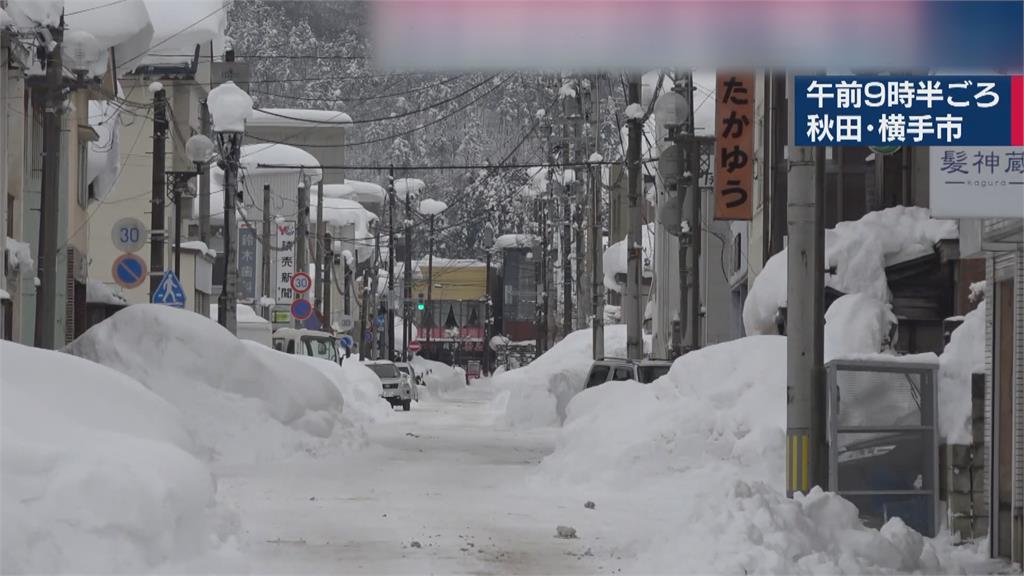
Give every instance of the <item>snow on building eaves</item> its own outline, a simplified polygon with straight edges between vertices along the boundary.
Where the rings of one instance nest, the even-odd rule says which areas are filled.
[[[339,111],[329,110],[296,109],[276,108],[262,108],[255,111],[249,123],[255,127],[277,127],[310,129],[336,127],[352,123],[352,119],[348,114]]]
[[[184,66],[192,63],[197,45],[205,47],[212,43],[213,54],[222,54],[225,46],[225,31],[227,23],[227,13],[229,2],[225,0],[144,0],[152,22],[154,30],[152,41],[147,51],[124,62],[125,66],[136,68],[140,66]]]

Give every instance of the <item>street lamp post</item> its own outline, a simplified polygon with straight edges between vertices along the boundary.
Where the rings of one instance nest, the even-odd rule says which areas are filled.
[[[174,239],[175,254],[173,271],[180,277],[181,273],[180,257],[181,249],[182,208],[181,204],[189,180],[202,174],[206,165],[214,155],[214,144],[209,138],[201,134],[196,134],[189,138],[185,146],[186,157],[194,164],[194,170],[178,171],[167,171],[166,174],[171,192],[171,201],[175,204]],[[190,194],[187,198],[193,198]]]
[[[213,130],[216,136],[221,158],[220,164],[224,172],[224,225],[223,229],[224,277],[222,289],[218,302],[218,322],[234,334],[237,330],[237,254],[231,238],[236,232],[236,209],[237,183],[241,142],[245,128],[245,123],[252,115],[253,103],[251,97],[244,91],[229,81],[214,88],[208,95],[208,104],[213,122]]]
[[[694,187],[690,202],[699,210],[699,199],[696,189],[696,176],[690,165],[694,148],[691,77],[688,73],[682,81],[676,83],[672,90],[660,96],[655,104],[655,115],[668,131],[666,141],[672,144],[662,151],[659,169],[675,190],[674,206],[669,203],[665,212],[659,211],[659,219],[670,234],[678,236],[679,244],[679,321],[672,331],[672,348],[675,355],[682,355],[688,343],[691,348],[697,348],[698,337],[694,318],[688,323],[688,315],[699,298],[699,288],[696,282],[696,270],[689,270],[687,253],[691,246],[696,249],[694,238],[698,232],[698,224],[693,217],[684,227],[687,188]],[[660,293],[658,301],[668,302]],[[699,265],[694,253],[694,269]],[[683,338],[689,328],[688,338]],[[699,212],[695,212],[694,216],[699,217]],[[663,284],[659,282],[659,291]]]

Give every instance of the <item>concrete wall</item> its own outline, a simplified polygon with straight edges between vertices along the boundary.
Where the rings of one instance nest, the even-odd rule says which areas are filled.
[[[151,220],[152,164],[152,129],[151,111],[144,107],[152,105],[152,95],[147,89],[153,78],[133,76],[121,79],[124,97],[129,103],[121,112],[120,153],[121,171],[115,186],[94,210],[89,222],[88,238],[91,245],[89,268],[89,276],[108,284],[113,284],[112,270],[113,262],[121,253],[111,244],[111,230],[116,221],[127,216],[140,218],[149,229]],[[178,129],[171,128],[168,133],[165,164],[168,170],[191,168],[184,155],[183,142],[191,135],[190,128],[198,124],[199,101],[204,89],[189,81],[163,80],[169,103]],[[173,204],[167,202],[165,206],[165,228],[168,232],[164,261],[166,270],[170,268],[173,258],[170,241],[173,237]],[[131,304],[149,302],[149,280],[138,287],[124,290],[123,295]],[[137,253],[149,266],[150,249],[148,244]],[[211,212],[218,212],[217,207],[211,206]]]

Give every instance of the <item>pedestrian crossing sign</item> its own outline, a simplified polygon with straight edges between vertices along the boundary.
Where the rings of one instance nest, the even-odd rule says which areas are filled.
[[[182,308],[185,306],[186,298],[184,290],[179,280],[173,271],[165,271],[162,276],[161,280],[153,294],[151,299],[152,303],[167,305],[178,308]]]

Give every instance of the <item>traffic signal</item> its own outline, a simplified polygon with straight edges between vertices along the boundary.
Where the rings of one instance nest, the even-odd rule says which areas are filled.
[[[423,293],[419,293],[418,297],[417,306],[417,310],[419,311],[423,311],[425,310],[425,306],[424,297]]]

